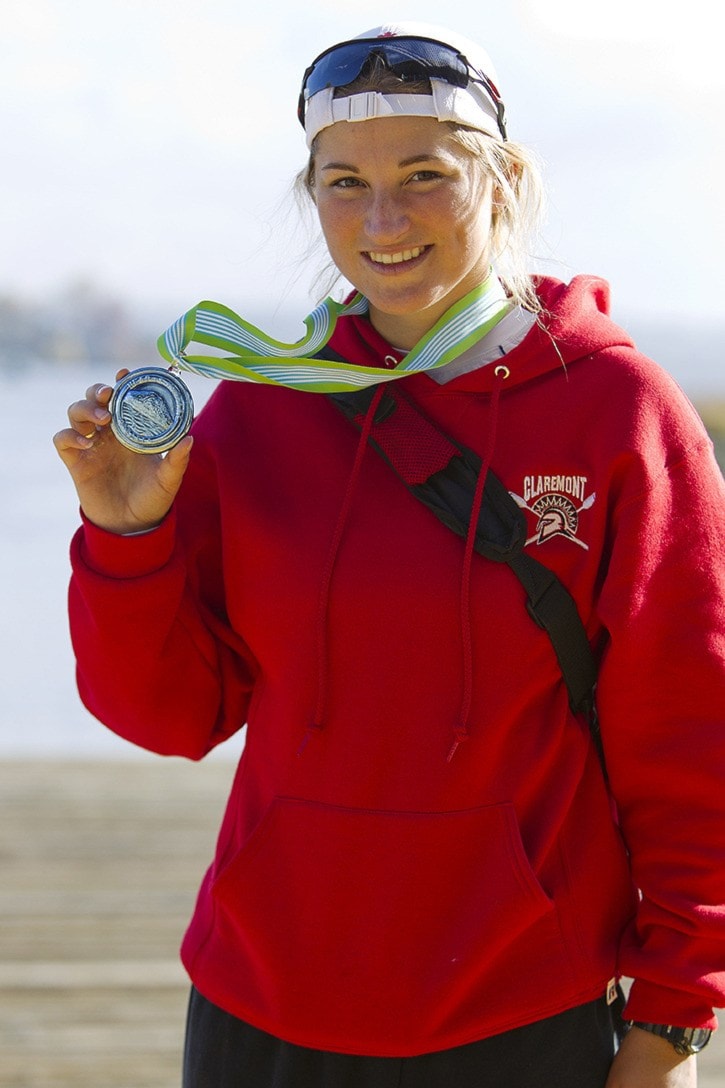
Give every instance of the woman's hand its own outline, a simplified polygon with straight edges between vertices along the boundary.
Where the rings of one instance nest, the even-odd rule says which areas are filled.
[[[697,1088],[696,1056],[680,1056],[671,1044],[659,1037],[636,1027],[632,1027],[625,1037],[612,1065],[605,1088]]]
[[[86,392],[85,399],[73,403],[68,410],[69,428],[59,431],[52,439],[59,455],[70,472],[85,516],[96,525],[111,532],[123,534],[147,530],[160,524],[172,505],[187,466],[193,439],[188,435],[164,456],[134,453],[118,442],[110,428],[111,417],[107,407],[113,390],[107,385],[93,385]],[[123,369],[117,375],[117,380],[129,372]]]

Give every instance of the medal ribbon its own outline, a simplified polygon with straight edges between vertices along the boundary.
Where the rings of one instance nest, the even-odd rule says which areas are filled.
[[[358,292],[347,304],[327,298],[304,319],[307,334],[293,345],[277,341],[223,305],[210,301],[201,302],[183,315],[158,339],[157,346],[162,357],[174,367],[210,377],[281,386],[306,391],[324,393],[350,391],[444,366],[481,339],[511,310],[511,304],[492,269],[486,280],[452,306],[400,362],[394,369],[381,368],[313,358],[330,340],[339,316],[367,313],[369,306],[367,298]],[[232,355],[218,356],[186,354],[186,347],[192,343],[200,343]]]

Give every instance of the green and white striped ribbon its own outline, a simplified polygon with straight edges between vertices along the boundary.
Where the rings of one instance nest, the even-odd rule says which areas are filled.
[[[330,340],[339,316],[367,313],[369,301],[359,293],[346,305],[327,297],[305,320],[307,335],[292,345],[273,339],[226,307],[216,302],[203,301],[180,317],[158,340],[158,349],[163,358],[173,366],[210,377],[281,386],[300,390],[323,393],[350,391],[444,366],[485,336],[512,308],[498,279],[492,270],[485,281],[451,307],[393,370],[312,358]],[[187,354],[186,348],[192,341],[232,354],[220,357]]]

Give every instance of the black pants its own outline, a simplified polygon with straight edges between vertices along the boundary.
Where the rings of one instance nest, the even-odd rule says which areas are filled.
[[[553,1088],[604,1088],[615,1049],[614,1020],[603,998],[533,1024],[464,1046],[410,1058],[378,1058],[329,1053],[285,1043],[222,1011],[192,988],[185,1046],[183,1088]]]

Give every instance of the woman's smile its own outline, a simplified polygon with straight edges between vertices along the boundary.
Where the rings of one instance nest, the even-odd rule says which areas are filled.
[[[383,266],[383,270],[388,270],[392,266],[396,266],[396,270],[405,271],[409,269],[399,267],[413,265],[420,257],[432,248],[428,246],[417,246],[412,248],[391,252],[370,251],[366,255],[373,264]]]

